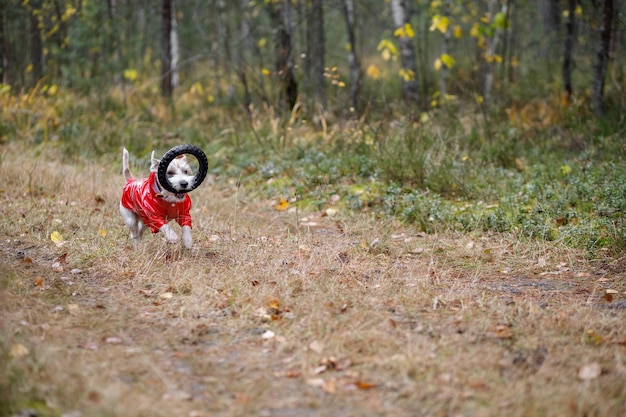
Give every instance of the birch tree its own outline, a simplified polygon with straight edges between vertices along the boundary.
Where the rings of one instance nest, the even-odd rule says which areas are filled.
[[[410,102],[417,102],[419,98],[418,73],[414,48],[411,37],[406,32],[398,36],[400,57],[401,59],[402,95],[404,100]],[[396,30],[410,27],[410,13],[409,0],[391,0],[390,4],[393,20]]]
[[[172,13],[172,4],[173,0],[162,0],[162,32],[161,55],[161,92],[164,97],[171,98],[173,90],[172,77],[172,58],[171,41],[172,21],[171,17]]]

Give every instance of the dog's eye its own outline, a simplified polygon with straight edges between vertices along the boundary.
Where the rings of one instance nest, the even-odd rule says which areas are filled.
[[[190,175],[192,174],[191,170],[187,169],[185,169],[184,172],[185,175]]]
[[[170,177],[171,177],[175,175],[175,172],[173,171],[167,171],[167,176]]]

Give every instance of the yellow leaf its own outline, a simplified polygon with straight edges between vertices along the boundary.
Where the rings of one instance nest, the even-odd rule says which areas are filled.
[[[267,40],[266,38],[262,38],[257,42],[257,46],[260,48],[262,48],[267,44]]]
[[[568,165],[562,165],[560,168],[562,174],[565,175],[569,175],[571,172],[571,167]]]
[[[137,78],[137,74],[138,76],[137,70],[133,69],[125,69],[123,72],[123,76],[126,80],[131,81],[135,81]]]
[[[407,82],[415,79],[415,75],[414,71],[407,69],[402,68],[402,69],[399,70],[399,74],[403,79],[403,80]]]
[[[264,68],[261,69],[262,74],[267,76],[270,75],[270,71],[268,69]]]
[[[376,65],[372,64],[370,65],[369,65],[366,71],[366,75],[371,78],[373,79],[377,79],[379,78],[381,73],[379,68]]]
[[[405,23],[405,26],[404,26],[406,37],[410,38],[414,38],[415,34],[410,24],[409,23]]]
[[[11,347],[9,355],[14,358],[21,358],[29,354],[29,352],[28,348],[21,344],[13,344]]]
[[[439,58],[435,60],[434,65],[434,69],[438,71],[440,70],[442,66],[442,62]]]
[[[575,10],[575,15],[580,17],[583,14],[582,7],[579,5],[578,4]]]
[[[63,237],[58,231],[55,231],[51,233],[50,237],[53,242],[57,244],[64,242],[64,238]]]
[[[455,62],[455,60],[451,55],[447,54],[442,54],[440,59],[446,66],[447,68],[451,68],[454,66]]]
[[[100,237],[105,237],[107,233],[106,229],[99,229],[99,232],[98,233]]]
[[[474,23],[471,28],[470,31],[470,36],[476,38],[480,36],[480,29],[479,31],[480,26],[478,23]]]
[[[456,38],[460,38],[463,36],[463,32],[461,26],[459,25],[455,25],[453,28],[453,36]]]
[[[337,84],[338,87],[342,88],[346,86],[345,82],[341,81],[340,80]]]
[[[394,36],[397,37],[408,38],[412,38],[416,35],[415,34],[410,24],[406,23],[404,26],[397,28],[394,32]]]
[[[428,30],[433,31],[437,30],[442,33],[446,33],[450,24],[450,19],[446,16],[435,15],[433,17],[431,26]]]
[[[281,198],[279,202],[275,206],[274,204],[274,209],[277,211],[284,211],[288,209],[290,205],[288,200],[285,198]]]
[[[57,93],[58,89],[57,85],[55,83],[48,88],[47,93],[49,96],[53,96]]]

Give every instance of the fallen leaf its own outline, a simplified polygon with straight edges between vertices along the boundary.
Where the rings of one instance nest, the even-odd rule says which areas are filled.
[[[356,387],[362,390],[369,390],[374,388],[378,385],[377,384],[364,381],[360,380],[356,380],[354,384]]]
[[[37,277],[34,282],[36,286],[41,287],[42,287],[44,282],[44,278],[42,277]]]
[[[50,236],[50,239],[58,246],[62,246],[60,245],[64,244],[64,239],[62,235],[57,231],[53,231]]]
[[[278,377],[293,378],[299,378],[301,374],[299,371],[291,369],[292,370],[279,371],[274,373],[274,376]]]
[[[592,362],[594,363],[587,364],[581,367],[578,374],[578,378],[582,380],[589,380],[594,379],[600,376],[602,372],[602,366],[596,362]]]
[[[592,329],[590,329],[585,333],[584,338],[584,342],[589,345],[593,345],[597,346],[602,344],[604,341],[602,336],[598,334]]]
[[[273,338],[277,335],[272,331],[270,330],[266,330],[261,336],[263,339],[268,340]]]
[[[289,201],[285,198],[281,198],[279,202],[278,203],[274,205],[274,210],[279,211],[283,211],[287,210],[290,206]]]
[[[309,349],[313,351],[318,354],[322,352],[324,348],[324,344],[316,339],[309,344]]]
[[[21,358],[29,354],[29,352],[28,348],[23,345],[18,343],[19,344],[13,344],[11,347],[9,355],[14,358]]]
[[[107,233],[106,229],[99,229],[98,233],[100,237],[106,237]]]
[[[163,299],[169,299],[173,298],[173,293],[170,292],[166,292],[159,295],[159,297]]]
[[[514,336],[514,332],[510,326],[505,324],[499,324],[494,328],[494,332],[497,337],[501,339],[512,339]]]
[[[105,338],[105,343],[110,344],[120,344],[122,343],[122,339],[119,337],[114,336],[110,336]]]

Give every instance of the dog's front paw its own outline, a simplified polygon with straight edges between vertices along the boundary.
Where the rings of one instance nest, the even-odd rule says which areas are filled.
[[[193,245],[193,240],[191,232],[191,228],[188,226],[183,226],[182,229],[182,240],[184,247],[188,249],[192,249]]]
[[[159,229],[162,234],[164,237],[167,243],[172,244],[173,244],[177,243],[179,239],[177,234],[172,230],[170,226],[166,224]]]

